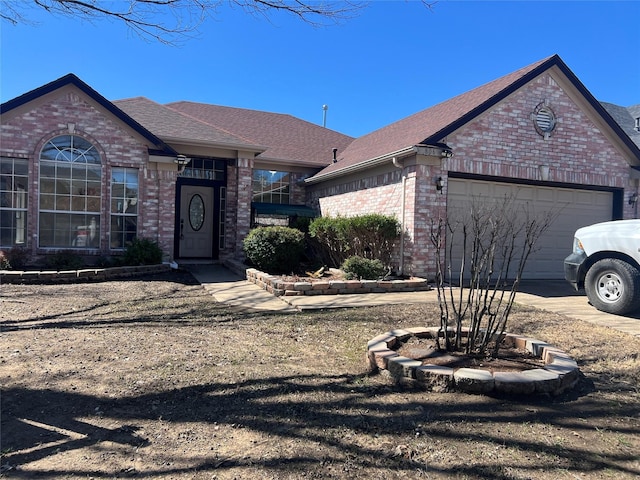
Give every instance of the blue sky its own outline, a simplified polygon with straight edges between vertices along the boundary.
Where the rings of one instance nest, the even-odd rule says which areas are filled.
[[[326,127],[354,136],[360,136],[551,55],[558,54],[598,100],[626,106],[640,104],[640,1],[440,1],[430,10],[415,1],[374,1],[355,17],[333,26],[314,27],[286,14],[273,14],[268,21],[225,6],[201,27],[200,35],[176,47],[141,39],[119,23],[106,21],[87,22],[51,15],[35,8],[29,12],[36,24],[13,26],[1,23],[0,98],[3,102],[72,72],[110,100],[144,96],[160,103],[186,100],[291,114],[308,121],[323,124],[322,104],[327,104]]]

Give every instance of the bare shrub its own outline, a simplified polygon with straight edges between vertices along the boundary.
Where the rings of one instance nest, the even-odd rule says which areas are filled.
[[[532,206],[515,202],[513,197],[506,196],[500,200],[488,201],[478,198],[471,198],[466,208],[453,218],[433,220],[431,227],[431,241],[437,252],[436,282],[440,314],[440,330],[449,334],[442,336],[447,350],[463,351],[468,354],[497,356],[498,342],[493,341],[506,331],[507,324],[527,260],[536,249],[536,243],[557,217],[559,211],[534,212]],[[468,334],[463,336],[463,326],[468,326]],[[493,345],[492,353],[487,351]]]

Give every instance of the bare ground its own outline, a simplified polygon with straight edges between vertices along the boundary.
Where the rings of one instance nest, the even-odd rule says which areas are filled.
[[[215,302],[188,274],[179,272],[145,279],[74,285],[4,285],[0,287],[0,374],[2,381],[2,478],[99,479],[124,478],[181,479],[278,479],[319,478],[380,479],[408,478],[505,479],[632,479],[640,474],[640,338],[529,308],[516,308],[509,329],[555,344],[577,360],[583,375],[575,391],[557,398],[518,398],[430,392],[392,386],[386,377],[367,375],[364,359],[367,340],[392,328],[436,324],[437,305],[404,305],[277,315],[232,309]]]

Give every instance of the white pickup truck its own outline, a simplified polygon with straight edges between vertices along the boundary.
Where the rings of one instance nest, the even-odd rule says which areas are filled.
[[[573,252],[564,261],[565,279],[577,290],[584,289],[591,304],[600,311],[622,315],[640,309],[640,220],[620,220],[600,223],[578,229],[575,234]]]

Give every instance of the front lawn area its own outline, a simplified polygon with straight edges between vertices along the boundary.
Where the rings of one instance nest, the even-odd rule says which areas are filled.
[[[1,434],[2,464],[0,475],[7,478],[94,479],[129,478],[164,479],[408,479],[631,479],[640,476],[640,338],[519,305],[515,310],[508,329],[554,344],[578,361],[583,376],[575,390],[557,398],[492,397],[454,393],[431,393],[408,387],[394,387],[384,375],[368,376],[365,359],[366,341],[392,328],[438,324],[437,304],[391,306],[284,314],[239,311],[218,303],[185,272],[173,272],[143,279],[64,285],[1,285],[0,290]]]

